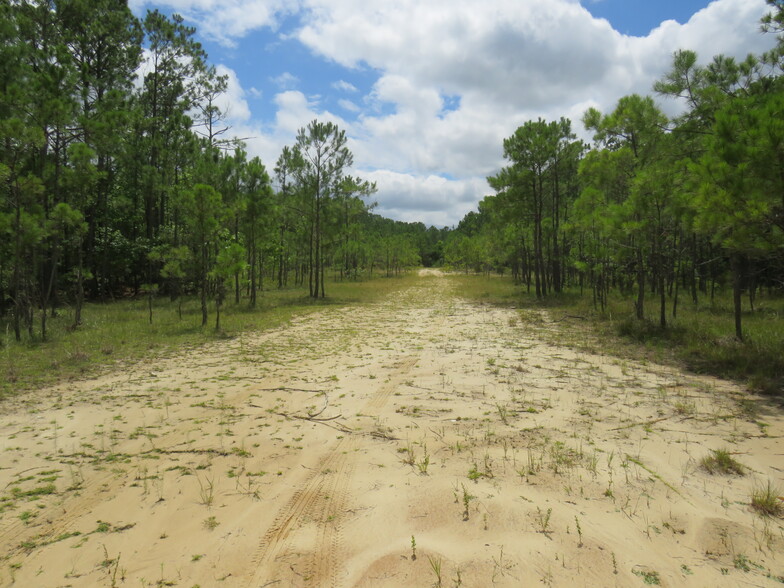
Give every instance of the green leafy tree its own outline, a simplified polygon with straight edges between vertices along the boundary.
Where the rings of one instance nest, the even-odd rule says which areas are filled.
[[[250,298],[250,306],[255,308],[257,301],[257,292],[261,288],[262,264],[261,256],[264,241],[268,238],[267,232],[272,223],[271,215],[273,194],[269,176],[264,165],[259,158],[254,157],[248,163],[244,171],[242,181],[242,189],[244,204],[243,227],[248,259]]]
[[[347,146],[346,134],[331,122],[321,122],[314,120],[306,127],[299,129],[295,149],[298,154],[293,172],[304,197],[310,224],[310,243],[309,288],[311,297],[325,297],[324,279],[326,234],[329,207],[337,194],[346,169],[352,165],[353,157]]]
[[[334,249],[336,259],[339,264],[340,276],[355,277],[356,279],[366,246],[363,240],[364,236],[362,221],[370,209],[363,199],[368,197],[376,191],[376,185],[351,176],[347,176],[339,183],[335,196],[335,211],[337,230]]]
[[[561,213],[564,202],[562,187],[567,171],[563,164],[569,159],[577,159],[581,150],[571,130],[571,122],[563,118],[558,121],[547,122],[542,119],[527,122],[516,130],[512,136],[504,140],[504,156],[513,163],[495,176],[488,179],[491,186],[506,200],[510,200],[510,206],[532,231],[532,255],[535,289],[537,297],[545,296],[551,286],[558,293],[561,289]],[[552,249],[551,263],[547,263],[545,253]],[[576,173],[576,164],[571,166],[571,174]]]
[[[306,205],[302,197],[302,191],[296,180],[296,170],[302,166],[301,155],[296,149],[284,146],[276,164],[274,171],[279,188],[275,195],[273,206],[275,213],[276,224],[277,284],[279,289],[288,283],[288,275],[292,262],[297,270],[297,275],[303,273],[298,270],[302,265],[299,260],[307,254],[308,248],[306,244],[311,243],[310,235],[312,231],[306,213]]]
[[[85,263],[94,279],[94,289],[102,296],[106,296],[109,283],[110,263],[108,246],[116,220],[112,199],[117,196],[120,158],[131,123],[132,84],[140,63],[142,33],[141,24],[132,14],[126,3],[113,0],[57,0],[57,13],[62,25],[63,41],[72,57],[76,71],[73,80],[73,93],[77,98],[77,109],[71,134],[93,151],[98,179],[87,191],[83,186],[79,204],[88,221],[88,231],[85,237]]]
[[[163,279],[167,281],[169,294],[172,300],[178,300],[178,315],[181,320],[182,316],[182,282],[187,276],[186,268],[188,264],[192,259],[192,254],[187,246],[182,246],[160,245],[152,250],[149,255],[151,261],[161,264],[160,274]]]
[[[182,193],[183,200],[182,205],[190,238],[196,269],[196,282],[199,288],[202,318],[202,327],[206,325],[208,320],[208,308],[207,304],[209,289],[209,277],[214,265],[214,258],[213,251],[217,245],[222,220],[225,215],[225,208],[220,194],[211,186],[203,184],[195,184],[192,189],[186,190]]]
[[[692,168],[699,182],[697,191],[695,223],[699,231],[712,236],[713,241],[729,253],[733,278],[733,300],[736,338],[743,341],[741,297],[750,259],[767,256],[784,246],[784,123],[784,99],[780,93],[766,93],[760,96],[734,98],[716,113],[714,131],[707,141],[707,151]]]
[[[667,119],[650,97],[642,97],[638,95],[630,95],[620,99],[614,111],[607,115],[602,115],[595,109],[589,109],[584,116],[584,123],[587,128],[595,131],[594,140],[605,148],[612,151],[628,151],[631,156],[624,159],[629,165],[627,171],[630,189],[633,181],[641,171],[653,165],[660,155],[660,148]],[[626,234],[625,245],[632,254],[632,260],[637,283],[637,297],[635,305],[636,317],[641,320],[644,318],[644,306],[647,275],[653,248],[643,232],[647,219],[645,209],[647,202],[645,198],[631,198],[631,191],[623,197],[623,205],[615,209],[618,214],[615,220]]]
[[[247,253],[243,247],[238,243],[232,241],[222,247],[218,253],[214,267],[213,267],[208,276],[215,280],[216,285],[215,289],[216,295],[216,320],[215,327],[216,331],[220,331],[221,308],[225,299],[226,290],[225,283],[234,276],[239,274],[244,271],[247,267],[246,257]]]

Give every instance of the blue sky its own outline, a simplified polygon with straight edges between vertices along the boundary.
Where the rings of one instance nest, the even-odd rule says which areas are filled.
[[[663,22],[667,20],[674,20],[684,25],[698,11],[708,6],[709,0],[586,0],[581,3],[595,17],[607,19],[618,32],[629,35],[644,36]]]
[[[293,144],[296,130],[315,118],[333,121],[346,130],[355,159],[354,173],[378,183],[377,212],[393,218],[441,226],[456,224],[489,190],[485,178],[503,166],[502,140],[528,119],[569,117],[578,136],[589,139],[579,120],[588,106],[610,111],[621,96],[635,92],[649,95],[653,82],[668,69],[673,51],[680,48],[695,49],[706,61],[719,52],[740,57],[769,48],[773,42],[759,33],[758,20],[767,10],[763,0],[456,0],[130,0],[137,16],[152,8],[181,13],[196,28],[213,64],[231,78],[223,103],[234,135],[247,138],[247,149],[272,168],[283,145]],[[680,106],[662,100],[663,110],[674,115]]]

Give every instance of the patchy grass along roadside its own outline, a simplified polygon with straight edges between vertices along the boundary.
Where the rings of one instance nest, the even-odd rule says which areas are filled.
[[[740,342],[734,339],[732,304],[729,294],[717,296],[712,304],[706,297],[696,305],[682,298],[675,318],[671,316],[672,308],[668,308],[669,327],[663,329],[658,326],[658,301],[649,296],[646,311],[647,320],[639,321],[634,318],[632,301],[612,295],[604,313],[593,307],[589,291],[581,297],[576,290],[538,300],[507,277],[454,274],[450,276],[460,294],[467,298],[502,306],[517,306],[528,322],[543,324],[540,310],[548,311],[550,319],[562,325],[568,325],[568,329],[540,329],[542,337],[555,337],[554,342],[592,351],[680,365],[694,372],[745,382],[755,391],[784,398],[784,298],[759,296],[753,312],[747,309],[743,318],[746,341]]]
[[[317,311],[327,305],[368,304],[391,292],[407,286],[414,277],[404,276],[398,278],[378,278],[357,282],[328,283],[327,298],[314,300],[302,288],[266,291],[259,295],[256,309],[250,309],[246,300],[236,304],[227,300],[221,311],[221,331],[214,330],[215,310],[212,304],[210,308],[210,323],[202,329],[199,301],[192,297],[183,299],[181,309],[179,302],[160,297],[154,301],[151,324],[149,320],[148,300],[144,297],[107,303],[88,303],[83,310],[83,325],[72,330],[73,314],[69,309],[60,309],[58,316],[48,319],[48,341],[26,339],[18,343],[14,339],[10,325],[0,321],[0,399],[34,388],[86,375],[104,367],[166,354],[188,347],[195,348],[208,342],[238,335],[244,332],[272,329],[288,322],[294,317]]]

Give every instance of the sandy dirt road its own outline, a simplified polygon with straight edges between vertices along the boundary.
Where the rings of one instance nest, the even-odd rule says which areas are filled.
[[[172,357],[31,394],[0,406],[0,586],[368,587],[463,586],[776,586],[784,572],[784,532],[782,519],[760,517],[750,506],[752,492],[769,483],[784,487],[783,414],[730,383],[681,373],[677,369],[585,353],[546,343],[541,333],[569,327],[540,315],[474,304],[461,299],[450,278],[431,273],[380,303],[348,308],[328,308],[267,333],[249,334]],[[698,467],[702,458],[724,447],[747,468],[744,476],[712,475]]]

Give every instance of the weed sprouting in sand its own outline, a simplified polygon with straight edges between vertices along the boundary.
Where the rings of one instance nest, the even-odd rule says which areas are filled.
[[[548,508],[546,512],[542,511],[537,505],[537,511],[536,520],[538,528],[538,532],[548,536],[551,531],[550,526],[550,520],[552,512],[552,508]]]
[[[238,492],[247,496],[255,500],[260,500],[260,491],[258,487],[259,483],[256,475],[249,473],[245,473],[245,476],[239,475],[236,476],[236,482],[235,486]],[[246,482],[243,485],[243,476]]]
[[[711,450],[711,454],[702,458],[700,462],[700,467],[707,472],[711,474],[720,474],[729,475],[733,474],[741,476],[745,474],[745,469],[743,465],[735,459],[727,449],[719,449],[717,450]]]
[[[598,470],[598,463],[599,459],[598,454],[594,449],[594,452],[587,458],[586,467],[591,474],[595,478],[598,473],[597,468]]]
[[[484,469],[482,475],[487,478],[492,478],[494,477],[492,465],[492,460],[487,450],[484,455],[483,463]]]
[[[215,490],[214,485],[214,476],[209,478],[205,474],[204,481],[195,471],[194,473],[199,485],[199,493],[200,503],[208,507],[211,507],[214,501],[214,494]]]
[[[416,463],[416,456],[412,445],[409,441],[405,448],[399,448],[398,451],[399,453],[403,454],[402,461],[405,464],[413,467]]]
[[[428,559],[431,569],[434,574],[436,579],[434,583],[434,587],[438,588],[442,588],[442,559],[434,557],[428,555]]]
[[[501,403],[496,403],[496,408],[498,412],[499,417],[504,425],[508,425],[508,408],[504,405],[499,404]]]
[[[733,563],[735,568],[744,572],[751,572],[750,559],[744,554],[738,554],[733,558]]]
[[[499,576],[504,577],[512,569],[513,565],[504,561],[504,549],[503,544],[500,549],[500,553],[498,558],[492,557],[494,566],[491,580],[494,585],[497,581]]]
[[[428,453],[427,446],[424,442],[423,444],[423,457],[420,461],[416,462],[417,469],[419,470],[420,474],[427,475],[427,471],[430,463],[430,457]]]
[[[463,515],[463,520],[468,522],[470,514],[470,502],[476,498],[467,491],[465,485],[461,484],[462,488],[462,500],[464,508]]]
[[[550,447],[551,468],[555,474],[560,474],[569,469],[573,468],[576,464],[578,459],[575,451],[568,447],[562,441],[557,441]]]
[[[638,576],[642,579],[645,585],[661,585],[661,580],[658,572],[649,570],[632,570],[633,573]]]
[[[118,586],[117,579],[121,554],[119,552],[117,558],[110,558],[105,544],[102,544],[104,555],[104,559],[101,563],[101,567],[106,571],[111,588],[115,588]],[[124,581],[125,574],[123,570],[120,580]]]
[[[202,523],[205,529],[211,531],[215,529],[220,524],[217,520],[215,516],[211,516],[206,519]]]
[[[784,502],[780,497],[782,493],[780,489],[772,484],[769,479],[765,485],[758,485],[753,488],[751,496],[751,505],[754,510],[762,516],[777,517],[784,515]]]

